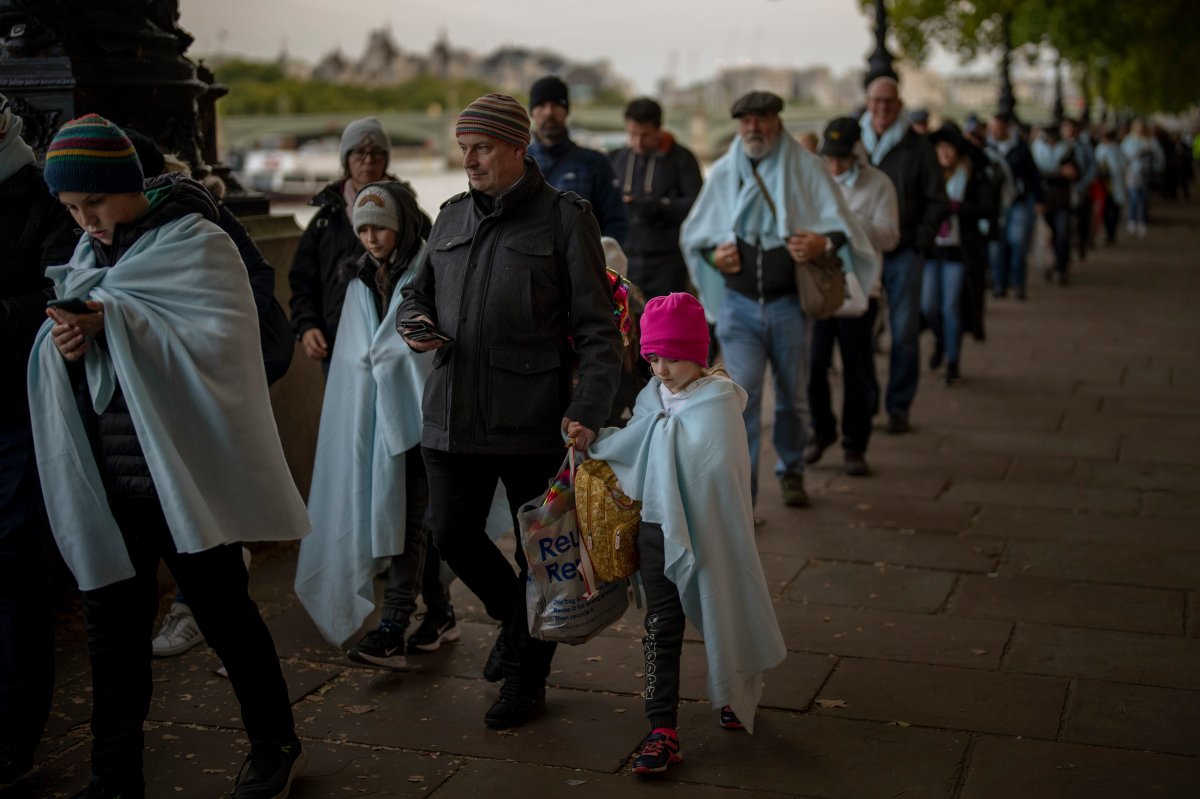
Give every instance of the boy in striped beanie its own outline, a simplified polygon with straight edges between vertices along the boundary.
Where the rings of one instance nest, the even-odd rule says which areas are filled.
[[[122,129],[97,114],[89,114],[64,124],[47,149],[44,177],[52,193],[56,195],[67,192],[118,194],[142,192],[144,178],[142,168],[133,145]]]
[[[218,209],[208,190],[184,175],[160,175],[146,182],[130,138],[110,121],[93,114],[64,124],[48,147],[44,181],[90,239],[54,279],[59,297],[87,299],[87,309],[51,307],[30,359],[29,395],[39,397],[32,414],[34,444],[53,533],[82,591],[93,685],[91,779],[82,799],[144,799],[143,729],[150,698],[150,625],[157,608],[157,567],[164,560],[187,597],[201,632],[225,666],[242,710],[250,751],[232,793],[234,799],[284,798],[305,762],[276,648],[248,591],[241,541],[299,539],[309,528],[302,500],[293,488],[273,424],[257,338],[258,324],[243,263],[229,237],[217,226]],[[103,384],[89,384],[89,391],[108,393],[102,408],[76,401],[65,364],[85,359],[111,364]],[[103,333],[103,353],[92,355]]]

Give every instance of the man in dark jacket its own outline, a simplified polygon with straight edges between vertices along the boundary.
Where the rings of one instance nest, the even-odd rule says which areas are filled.
[[[992,117],[989,126],[988,147],[1006,159],[1013,177],[1015,195],[1005,215],[1003,229],[990,246],[989,257],[991,262],[993,296],[1003,297],[1011,287],[1020,301],[1026,299],[1026,272],[1028,251],[1036,219],[1037,207],[1044,199],[1040,173],[1027,143],[1021,136],[1010,114],[998,113]]]
[[[921,284],[924,256],[932,248],[938,229],[950,210],[934,149],[927,139],[912,130],[900,99],[898,83],[890,77],[878,77],[867,86],[867,109],[861,118],[862,141],[872,163],[887,174],[895,186],[899,202],[901,239],[898,245],[884,255],[883,284],[888,303],[892,338],[885,404],[888,415],[887,431],[902,434],[909,429],[909,411],[917,389],[920,367],[918,335]]]
[[[662,129],[662,107],[650,98],[638,98],[626,107],[624,117],[630,144],[609,154],[621,187],[622,198],[629,213],[630,227],[622,246],[629,263],[628,278],[643,291],[645,299],[689,290],[686,264],[679,248],[680,227],[694,203],[702,184],[701,171],[693,154]]]
[[[622,341],[612,321],[612,304],[598,228],[586,202],[551,188],[528,155],[529,123],[523,106],[507,95],[488,94],[471,103],[458,118],[456,132],[471,190],[447,200],[429,238],[427,260],[405,294],[397,317],[402,321],[423,319],[451,336],[451,343],[406,338],[416,351],[438,349],[424,394],[422,447],[429,478],[431,528],[437,549],[458,576],[481,599],[489,616],[503,623],[497,649],[503,657],[503,688],[484,718],[488,727],[505,728],[524,723],[541,708],[554,645],[529,637],[525,606],[526,563],[518,546],[519,577],[483,530],[498,478],[504,482],[514,519],[519,506],[542,495],[563,458],[563,433],[573,421],[584,426],[575,443],[584,450],[609,413],[618,384]],[[577,361],[577,384],[573,387],[573,363]]]
[[[51,196],[34,161],[34,153],[21,137],[22,120],[11,112],[7,99],[0,95],[0,371],[5,387],[0,393],[0,790],[30,771],[36,749],[50,711],[53,688],[53,602],[42,544],[44,525],[42,501],[34,459],[26,387],[27,364],[34,336],[45,318],[45,304],[54,294],[44,276],[45,266],[67,262],[79,237],[68,214]]]
[[[571,140],[566,124],[569,108],[568,86],[558,76],[547,76],[533,83],[530,95],[530,112],[535,127],[534,138],[527,152],[536,162],[547,183],[562,191],[575,193],[590,203],[603,235],[624,242],[628,229],[628,220],[612,165],[603,153],[583,147]]]

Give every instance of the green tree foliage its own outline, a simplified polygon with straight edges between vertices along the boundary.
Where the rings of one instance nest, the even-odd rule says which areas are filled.
[[[433,108],[458,107],[492,90],[486,83],[475,80],[445,80],[430,76],[422,76],[400,84],[385,86],[345,85],[287,77],[279,64],[238,59],[225,61],[214,70],[218,80],[229,88],[231,92],[217,104],[222,115],[254,115],[355,112],[424,111]]]
[[[1001,44],[1001,16],[1010,14],[1012,42],[1015,48],[1026,44],[1051,46],[1061,54],[1111,105],[1127,107],[1139,112],[1180,110],[1195,104],[1200,97],[1194,77],[1200,70],[1200,16],[1196,11],[1195,0],[888,0],[889,18],[903,54],[918,63],[925,58],[933,41],[967,61],[984,52],[996,52]],[[873,5],[872,0],[860,0],[865,8]]]

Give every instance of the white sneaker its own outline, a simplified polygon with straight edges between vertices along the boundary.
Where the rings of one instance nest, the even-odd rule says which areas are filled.
[[[166,615],[157,635],[152,642],[152,654],[156,657],[168,657],[178,655],[203,642],[204,638],[189,607],[185,604],[174,602]]]

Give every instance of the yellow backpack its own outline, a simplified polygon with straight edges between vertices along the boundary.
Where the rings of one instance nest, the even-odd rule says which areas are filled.
[[[604,460],[585,460],[575,472],[575,496],[578,527],[597,579],[602,583],[629,578],[638,568],[637,534],[640,521],[641,501],[631,499],[621,491],[614,472]]]

